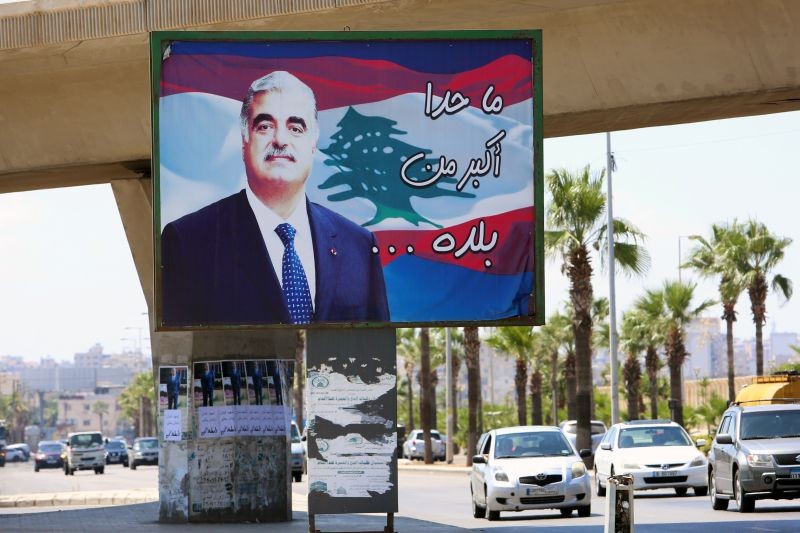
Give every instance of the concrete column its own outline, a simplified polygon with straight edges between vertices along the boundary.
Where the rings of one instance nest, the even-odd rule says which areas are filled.
[[[191,406],[188,410],[189,422],[189,439],[171,442],[160,440],[159,489],[160,500],[159,521],[164,522],[186,522],[291,521],[290,447],[286,437],[236,437],[216,439],[198,439],[194,410]],[[189,366],[190,372],[195,362],[232,359],[262,359],[269,358],[294,359],[294,332],[277,330],[245,331],[154,332],[154,261],[151,184],[150,179],[113,180],[112,187],[148,307],[154,375],[153,385],[156,390],[156,375],[159,366]]]

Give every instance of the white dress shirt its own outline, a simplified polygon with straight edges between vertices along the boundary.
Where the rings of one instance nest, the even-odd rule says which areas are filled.
[[[316,287],[315,264],[312,237],[305,199],[298,203],[294,211],[285,220],[261,202],[248,186],[246,190],[246,194],[257,221],[269,255],[278,280],[282,287],[282,260],[285,247],[274,229],[280,224],[286,222],[292,225],[296,231],[294,242],[295,250],[299,257],[306,275],[313,306],[315,301]]]

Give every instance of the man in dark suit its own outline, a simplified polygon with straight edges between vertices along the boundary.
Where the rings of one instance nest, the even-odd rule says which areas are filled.
[[[211,369],[208,363],[204,363],[204,371],[201,378],[201,384],[203,395],[203,406],[213,406],[215,381],[215,373],[213,369]]]
[[[181,378],[177,371],[177,369],[173,367],[171,370],[171,374],[167,382],[168,409],[177,409],[180,389]]]
[[[164,326],[229,324],[233,325],[319,322],[390,321],[384,279],[375,238],[369,231],[326,208],[307,201],[304,188],[311,171],[319,133],[315,97],[310,88],[289,72],[275,71],[253,82],[243,102],[241,114],[242,151],[247,180],[246,189],[168,224],[162,232],[161,248]]]
[[[262,368],[262,363],[257,361],[254,365],[254,369],[252,378],[253,380],[253,386],[255,394],[255,405],[263,405],[263,378],[264,374]]]
[[[231,369],[231,377],[230,375],[233,398],[233,405],[241,405],[241,374],[237,362],[233,362]]]

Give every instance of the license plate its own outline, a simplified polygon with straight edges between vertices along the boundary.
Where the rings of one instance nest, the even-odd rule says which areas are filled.
[[[790,478],[793,479],[800,479],[800,469],[794,469],[790,470]]]
[[[558,489],[545,487],[539,488],[526,488],[526,496],[542,496],[555,495],[559,494]]]
[[[677,475],[677,471],[667,470],[660,470],[653,473],[654,477],[672,477]]]
[[[56,461],[56,459],[54,458],[48,458],[47,461],[49,463],[55,463]]]

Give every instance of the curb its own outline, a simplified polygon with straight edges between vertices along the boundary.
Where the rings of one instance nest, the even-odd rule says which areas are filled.
[[[122,492],[110,491],[77,492],[55,493],[35,493],[10,496],[0,496],[0,508],[30,507],[68,506],[103,505],[121,505],[154,502],[159,500],[158,491],[128,491]]]

